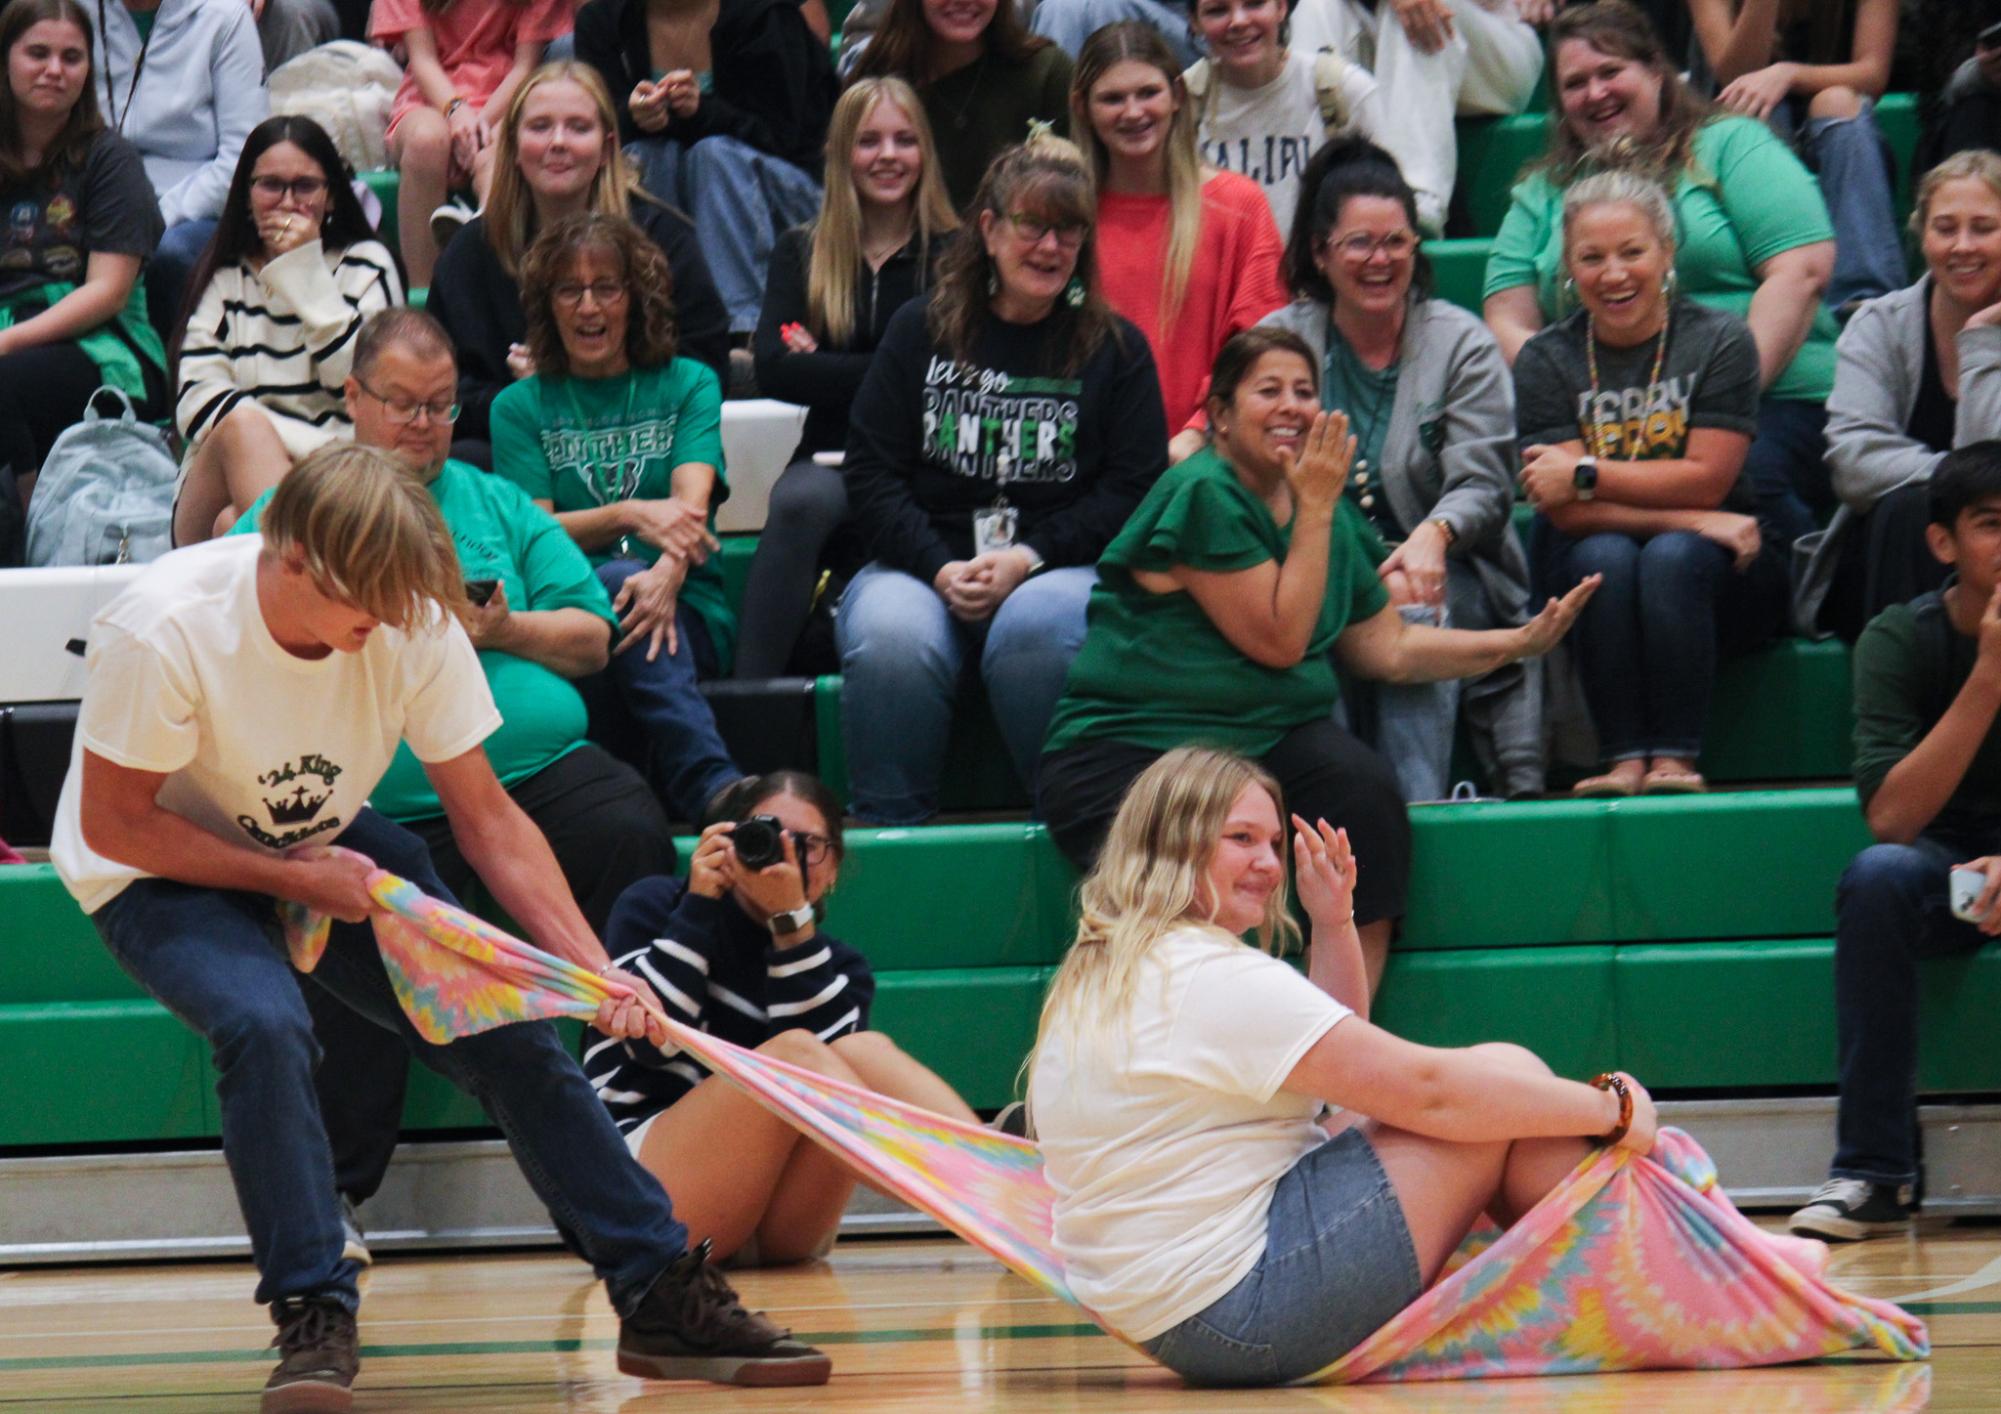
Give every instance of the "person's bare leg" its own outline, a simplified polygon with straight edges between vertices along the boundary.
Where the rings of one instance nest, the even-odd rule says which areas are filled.
[[[804,1137],[789,1157],[756,1226],[759,1261],[767,1266],[807,1260],[817,1254],[838,1225],[858,1177],[839,1157]],[[836,1049],[804,1030],[794,1029],[772,1038],[760,1051],[827,1077],[857,1086],[868,1083]]]
[[[484,212],[491,184],[495,150],[491,145],[480,150],[475,159],[471,179],[475,208]]]
[[[978,1124],[977,1115],[942,1078],[900,1049],[890,1038],[880,1032],[857,1032],[831,1042],[831,1050],[855,1070],[864,1086],[887,1096],[969,1124]]]
[[[410,288],[428,288],[438,254],[430,229],[430,216],[448,195],[447,181],[451,158],[450,130],[442,114],[426,106],[411,110],[398,125],[392,137],[391,157],[399,171],[398,216],[399,241]]]
[[[175,511],[175,544],[184,545],[210,539],[225,511],[232,521],[282,478],[294,464],[269,416],[253,402],[239,403],[210,429],[195,451]]]
[[[689,1228],[691,1244],[710,1239],[719,1258],[733,1254],[756,1229],[796,1148],[809,1142],[728,1080],[715,1076],[705,1079],[653,1121],[638,1155],[641,1164],[659,1180],[670,1196],[676,1216]]]
[[[1380,986],[1386,967],[1396,919],[1379,919],[1357,928],[1367,975],[1370,997],[1374,997]]]
[[[1573,1172],[1592,1150],[1588,1140],[1581,1138],[1518,1139],[1509,1145],[1500,1186],[1487,1210],[1502,1226],[1510,1226]],[[1546,1063],[1528,1049],[1509,1043],[1495,1042],[1472,1047],[1498,1071],[1540,1076],[1552,1073]]]
[[[1510,1146],[1506,1142],[1462,1143],[1419,1135],[1370,1120],[1363,1128],[1397,1195],[1425,1285],[1429,1286],[1499,1191]]]

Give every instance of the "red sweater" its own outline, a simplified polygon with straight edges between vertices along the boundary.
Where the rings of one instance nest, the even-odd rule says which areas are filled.
[[[1201,407],[1214,358],[1226,340],[1287,302],[1281,276],[1282,242],[1261,187],[1241,175],[1219,171],[1202,188],[1203,215],[1199,239],[1171,339],[1162,327],[1163,275],[1169,238],[1170,214],[1168,197],[1100,193],[1097,222],[1098,262],[1103,291],[1112,307],[1144,332],[1156,357],[1169,433],[1178,433]]]

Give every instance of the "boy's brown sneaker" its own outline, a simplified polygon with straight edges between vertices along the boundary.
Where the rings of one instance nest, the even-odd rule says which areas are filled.
[[[345,1414],[352,1406],[351,1386],[360,1365],[356,1316],[332,1297],[288,1298],[272,1303],[271,1314],[279,1329],[272,1343],[282,1358],[266,1384],[260,1414]]]
[[[706,1240],[666,1269],[633,1313],[622,1321],[616,1360],[621,1373],[657,1380],[698,1380],[748,1386],[823,1385],[831,1375],[830,1357],[798,1340],[760,1314],[746,1311],[726,1279],[710,1263],[710,1244]]]

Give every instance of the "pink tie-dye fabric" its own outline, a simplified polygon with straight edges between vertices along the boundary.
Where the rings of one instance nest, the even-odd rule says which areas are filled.
[[[1709,1158],[1687,1134],[1667,1127],[1650,1157],[1623,1150],[1598,1150],[1510,1230],[1476,1232],[1433,1288],[1311,1382],[1404,1381],[1772,1365],[1865,1350],[1911,1362],[1930,1353],[1924,1325],[1894,1305],[1845,1292],[1823,1279],[1824,1246],[1758,1230],[1724,1196]],[[1053,1199],[1036,1146],[825,1078],[663,1018],[670,1039],[881,1185],[1054,1296],[1075,1304],[1051,1236]],[[631,989],[551,956],[379,870],[370,881],[376,934],[397,995],[422,1035],[439,1043],[514,1021],[557,1016],[591,1017],[605,998],[632,996]],[[325,942],[326,924],[287,907],[287,937],[296,963],[309,971]]]

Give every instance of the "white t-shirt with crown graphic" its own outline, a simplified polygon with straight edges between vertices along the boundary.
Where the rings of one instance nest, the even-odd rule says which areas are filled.
[[[501,723],[470,640],[454,620],[414,632],[379,626],[358,653],[335,652],[317,660],[295,657],[273,639],[258,603],[255,579],[263,537],[245,534],[178,550],[155,562],[93,619],[86,652],[89,676],[53,834],[50,859],[85,913],[96,912],[146,871],[99,856],[84,841],[80,818],[84,750],[121,766],[166,775],[158,803],[222,838],[277,853],[307,843],[332,843],[353,820],[405,737],[421,762],[445,762],[475,747]]]

